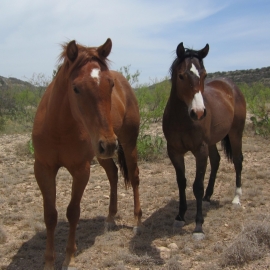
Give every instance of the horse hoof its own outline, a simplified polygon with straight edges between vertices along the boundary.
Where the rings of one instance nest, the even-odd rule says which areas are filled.
[[[142,226],[135,226],[134,225],[133,230],[134,235],[138,235],[142,233],[143,229],[142,230]]]
[[[205,238],[205,234],[202,232],[198,233],[200,232],[197,232],[193,233],[193,238],[194,240],[198,240],[199,241],[204,239]]]
[[[117,227],[116,226],[115,222],[105,222],[104,227],[105,232],[113,230]]]
[[[173,225],[175,229],[176,228],[181,228],[185,225],[185,221],[183,221],[175,220]]]
[[[204,200],[202,201],[203,205],[203,206],[208,207],[210,206],[210,200],[208,201],[209,200]]]
[[[236,208],[237,209],[241,208],[241,203],[240,202],[236,203],[233,203],[232,201],[232,208],[235,209]]]
[[[209,196],[205,196],[202,200],[204,202],[209,202],[210,204],[210,197]]]
[[[238,207],[242,206],[241,205],[241,204],[240,200],[238,196],[234,196],[236,197],[232,200],[232,205]]]

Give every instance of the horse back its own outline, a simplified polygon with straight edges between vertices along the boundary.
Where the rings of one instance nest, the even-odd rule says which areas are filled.
[[[238,86],[229,79],[225,78],[216,78],[218,79],[214,79],[206,81],[205,86],[205,96],[209,99],[210,96],[217,96],[217,100],[213,98],[213,100],[219,102],[219,98],[223,103],[227,103],[226,102],[231,105],[233,108],[234,114],[239,112],[241,115],[241,112],[244,116],[246,113],[246,104],[245,99],[243,95]]]
[[[222,78],[208,80],[205,84],[204,98],[206,104],[209,108],[208,110],[211,114],[211,134],[214,134],[216,136],[212,136],[211,141],[215,142],[220,140],[220,138],[215,138],[217,135],[221,137],[228,134],[231,129],[237,126],[238,128],[243,130],[246,116],[246,104],[245,99],[239,88],[232,81],[228,79]]]

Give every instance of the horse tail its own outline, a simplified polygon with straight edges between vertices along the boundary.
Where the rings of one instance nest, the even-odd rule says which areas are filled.
[[[231,145],[230,140],[228,134],[222,139],[221,143],[223,150],[226,156],[228,161],[231,162],[233,162],[233,158]]]
[[[118,144],[119,142],[118,147],[118,161],[121,173],[124,178],[124,180],[126,188],[128,187],[129,183],[128,171],[126,161],[125,155],[121,144],[120,143],[119,141]]]

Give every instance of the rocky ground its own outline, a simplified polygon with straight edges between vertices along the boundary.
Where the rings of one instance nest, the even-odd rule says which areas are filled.
[[[215,269],[269,269],[270,265],[269,246],[262,246],[260,260],[248,257],[243,265],[235,265],[232,260],[225,255],[236,246],[236,240],[241,232],[251,224],[257,224],[269,222],[270,192],[270,151],[269,140],[256,136],[250,131],[246,131],[243,140],[244,163],[243,168],[243,193],[241,207],[235,208],[231,204],[234,195],[235,183],[235,175],[233,165],[228,163],[221,152],[222,159],[211,204],[204,205],[204,214],[205,218],[204,229],[206,236],[203,241],[195,241],[192,237],[196,207],[195,201],[192,190],[192,185],[195,174],[195,165],[193,155],[186,155],[186,171],[188,182],[187,190],[188,210],[186,216],[186,226],[181,230],[174,230],[172,225],[178,208],[178,191],[173,167],[168,158],[151,162],[139,162],[141,183],[140,188],[143,216],[143,232],[139,235],[134,235],[132,230],[133,210],[132,189],[125,190],[122,177],[119,182],[118,214],[116,219],[117,227],[111,231],[104,231],[104,220],[108,212],[109,194],[109,184],[103,169],[97,164],[92,165],[90,179],[84,194],[81,206],[81,216],[77,232],[77,240],[78,250],[76,258],[76,269]],[[42,198],[33,174],[33,159],[27,150],[27,143],[30,138],[30,134],[22,135],[1,135],[0,140],[0,269],[42,269],[44,262],[43,256],[46,237],[43,216]],[[68,229],[68,225],[65,215],[66,208],[69,202],[72,179],[67,171],[63,168],[59,172],[57,178],[57,206],[59,219],[56,234],[56,250],[57,254],[56,269],[60,269],[63,261]],[[206,184],[209,174],[209,167],[206,178]]]

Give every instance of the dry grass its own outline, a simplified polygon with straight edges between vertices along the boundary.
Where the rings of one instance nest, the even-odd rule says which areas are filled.
[[[184,269],[181,265],[181,263],[180,256],[175,256],[168,260],[167,265],[166,263],[166,268],[164,269],[169,270],[179,270]]]
[[[0,244],[4,244],[7,240],[7,235],[3,229],[4,228],[0,227]]]
[[[191,154],[186,155],[187,198],[188,210],[186,214],[186,225],[181,229],[174,230],[172,225],[178,210],[178,190],[173,166],[168,158],[150,163],[144,162],[139,164],[141,181],[140,190],[144,229],[140,235],[134,236],[132,231],[133,219],[133,197],[131,189],[125,190],[123,179],[118,180],[118,211],[115,230],[104,232],[104,221],[108,212],[109,184],[103,169],[97,164],[92,164],[91,175],[81,203],[81,216],[77,232],[77,240],[78,250],[76,258],[77,269],[114,269],[118,270],[153,269],[165,270],[170,269],[234,269],[243,265],[245,270],[263,269],[270,264],[268,217],[263,214],[268,212],[270,205],[269,196],[270,186],[269,177],[270,149],[269,142],[261,138],[245,133],[244,141],[243,187],[242,206],[238,208],[232,207],[231,202],[234,196],[235,176],[233,165],[228,163],[220,150],[222,158],[211,203],[203,205],[205,239],[199,242],[192,239],[192,234],[195,224],[196,204],[192,189],[193,180],[195,176],[195,161]],[[43,218],[42,198],[33,174],[33,158],[25,153],[24,147],[29,139],[29,135],[0,136],[0,269],[42,269],[46,236]],[[57,207],[59,218],[56,234],[56,269],[61,269],[68,232],[68,225],[65,215],[71,192],[71,177],[65,169],[60,169],[57,178]],[[205,182],[206,186],[210,170],[208,167]],[[170,244],[177,245],[176,249],[170,250]],[[160,248],[164,248],[169,253],[163,254]]]
[[[237,265],[242,265],[252,261],[260,259],[266,255],[269,251],[270,245],[270,225],[269,220],[250,221],[253,222],[243,229],[243,230],[230,245],[222,254],[221,261],[222,266],[234,265],[239,266]]]

